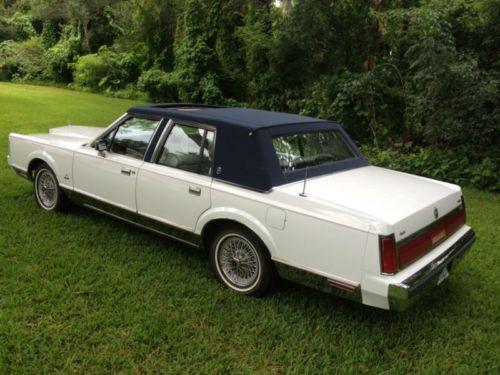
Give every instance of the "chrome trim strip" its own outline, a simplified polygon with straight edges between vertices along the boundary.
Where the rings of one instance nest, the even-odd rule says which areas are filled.
[[[157,147],[158,142],[161,137],[163,133],[164,129],[168,127],[168,122],[165,118],[161,118],[159,121],[158,125],[154,131],[150,139],[143,157],[143,161],[147,161],[151,159],[155,152]]]
[[[139,214],[117,206],[86,195],[82,193],[66,189],[64,189],[66,196],[77,204],[94,210],[125,222],[161,235],[196,248],[202,248],[203,243],[200,235],[194,233],[159,221]]]
[[[470,228],[464,235],[446,250],[443,254],[403,281],[399,283],[389,285],[389,294],[388,294],[390,309],[398,311],[404,311],[421,296],[423,292],[437,285],[439,277],[445,268],[451,269],[452,264],[461,259],[470,248],[476,239],[474,231]]]
[[[116,219],[123,221],[127,223],[152,232],[180,242],[192,247],[198,248],[199,246],[196,244],[166,233],[144,225],[138,223],[125,218],[106,211],[86,203],[84,203],[83,206]]]
[[[166,119],[166,124],[161,134],[156,143],[154,150],[150,159],[148,162],[155,164],[159,157],[162,150],[167,137],[170,133],[174,123],[173,122],[172,120],[168,119],[167,121]]]
[[[125,119],[129,117],[129,113],[125,113],[122,115],[105,128],[104,131],[90,142],[88,142],[88,147],[94,148],[94,145],[97,140],[105,137],[124,121]]]
[[[280,276],[281,277],[289,281],[326,293],[358,302],[362,302],[360,284],[354,285],[343,280],[341,280],[328,276],[321,275],[305,269],[295,267],[276,259],[273,259],[277,271]]]
[[[189,121],[178,121],[173,118],[169,118],[163,132],[158,140],[151,158],[147,161],[153,164],[162,165],[158,161],[163,150],[164,146],[170,135],[174,126],[188,126],[196,128],[205,130],[203,137],[203,142],[206,140],[207,131],[213,132],[214,136],[213,142],[209,151],[211,154],[212,159],[211,162],[210,172],[207,176],[213,177],[214,173],[215,153],[215,145],[217,141],[217,128],[213,126]],[[200,158],[203,151],[203,149],[201,146],[200,151]],[[199,173],[195,173],[198,175],[204,175]],[[164,120],[167,120],[165,117]]]
[[[413,233],[407,237],[396,242],[396,248],[398,248],[405,245],[413,240],[418,237],[424,234],[431,229],[439,224],[443,221],[457,212],[462,208],[462,205],[459,205],[459,206],[453,209],[449,212],[443,216],[422,228]],[[449,234],[450,235],[453,233]]]
[[[14,173],[19,176],[25,179],[30,180],[28,173],[28,172],[18,167],[11,165],[9,165],[9,166]]]

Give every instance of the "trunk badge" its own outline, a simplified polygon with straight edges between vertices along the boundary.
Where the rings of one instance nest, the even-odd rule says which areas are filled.
[[[439,212],[437,207],[434,207],[434,216],[436,220],[439,216]]]

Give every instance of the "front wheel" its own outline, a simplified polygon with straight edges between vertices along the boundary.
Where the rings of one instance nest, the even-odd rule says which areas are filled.
[[[237,226],[231,226],[219,232],[215,237],[210,246],[210,259],[212,267],[219,280],[228,287],[242,294],[256,296],[260,296],[266,293],[271,285],[272,281],[275,277],[275,271],[274,266],[266,248],[262,242],[253,232]]]
[[[47,164],[43,163],[36,169],[34,179],[34,188],[36,201],[40,208],[49,211],[63,211],[67,209],[68,205],[68,200],[59,186],[55,173],[52,170]]]

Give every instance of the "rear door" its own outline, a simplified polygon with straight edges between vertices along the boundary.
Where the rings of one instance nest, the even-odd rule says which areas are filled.
[[[73,165],[74,185],[75,191],[96,199],[130,211],[136,212],[136,187],[137,173],[143,162],[150,141],[156,129],[160,125],[160,120],[148,119],[133,117],[128,117],[124,121],[102,138],[107,144],[107,151],[100,152],[89,146],[82,147],[75,152]]]
[[[213,152],[215,137],[215,128],[192,125],[185,125],[171,122],[163,138],[160,142],[150,162],[145,162],[140,169],[137,180],[137,209],[139,214],[189,231],[194,231],[197,221],[201,214],[211,206],[210,189],[212,180]]]

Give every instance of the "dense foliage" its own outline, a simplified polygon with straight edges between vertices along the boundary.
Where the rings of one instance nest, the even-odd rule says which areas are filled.
[[[375,163],[463,184],[469,184],[496,191],[500,190],[499,173],[500,155],[499,138],[500,116],[500,0],[282,0],[126,0],[4,0],[0,5],[0,79],[16,81],[46,81],[126,97],[149,96],[150,100],[235,104],[304,114],[337,120],[343,124]]]

